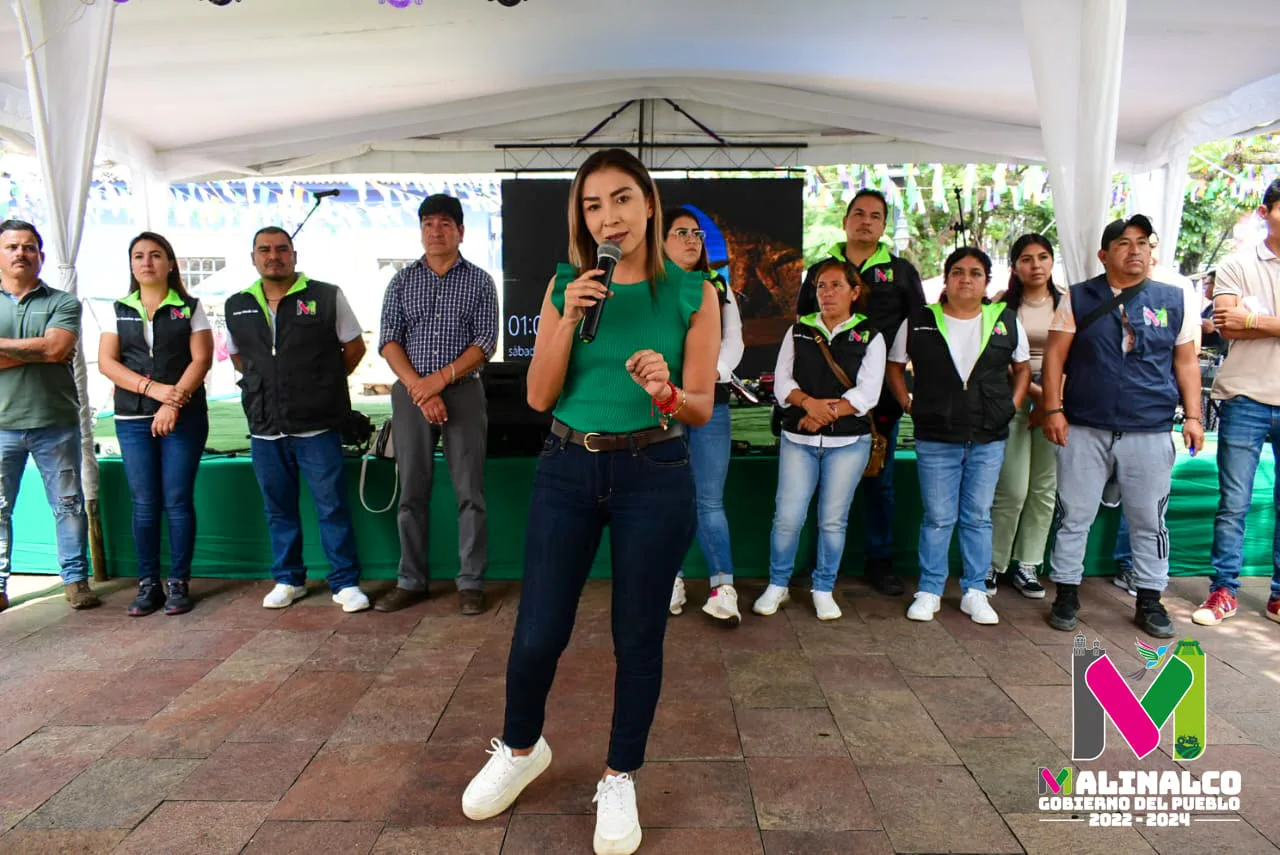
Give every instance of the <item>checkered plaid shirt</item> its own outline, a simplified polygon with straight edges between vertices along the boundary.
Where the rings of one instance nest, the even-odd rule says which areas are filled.
[[[381,317],[380,352],[389,342],[396,342],[404,349],[415,371],[422,376],[435,372],[456,359],[470,346],[479,346],[490,359],[496,350],[498,331],[498,302],[494,280],[487,272],[459,256],[458,261],[441,278],[419,259],[396,273],[386,289]]]

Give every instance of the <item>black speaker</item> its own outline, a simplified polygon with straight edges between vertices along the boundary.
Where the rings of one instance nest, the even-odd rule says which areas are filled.
[[[491,362],[486,365],[481,375],[487,399],[488,427],[487,450],[488,456],[535,456],[539,454],[542,443],[550,428],[552,417],[550,413],[538,413],[527,404],[527,362]]]

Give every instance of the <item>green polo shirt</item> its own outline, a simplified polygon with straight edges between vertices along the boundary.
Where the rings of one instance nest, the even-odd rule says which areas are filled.
[[[34,363],[0,370],[0,430],[25,430],[73,425],[79,422],[79,406],[72,366],[68,364]],[[42,282],[19,301],[6,291],[0,288],[0,338],[9,339],[39,338],[50,328],[64,329],[80,335],[81,304],[72,294],[49,287]]]

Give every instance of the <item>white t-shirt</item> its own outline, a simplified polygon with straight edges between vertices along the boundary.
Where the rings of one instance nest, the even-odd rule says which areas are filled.
[[[211,330],[211,325],[201,303],[197,300],[191,319],[191,329],[193,333]],[[107,334],[118,335],[118,324],[114,304],[101,321],[101,334]],[[154,334],[154,323],[152,318],[141,317],[144,339],[148,347],[153,346]],[[136,420],[153,419],[152,415],[114,415],[115,420]]]
[[[339,341],[345,344],[361,337],[363,333],[363,328],[350,306],[344,294],[340,289],[336,289],[336,308],[335,328]],[[228,354],[234,356],[239,351],[228,328],[226,342]],[[324,429],[287,435],[297,438],[308,438],[320,435],[326,432]],[[266,440],[277,440],[286,436],[286,434],[279,434],[268,436],[251,434],[252,438]],[[274,338],[276,315],[275,311],[269,311],[268,320]]]
[[[982,315],[969,319],[958,319],[948,315],[945,320],[947,331],[945,338],[956,370],[962,381],[967,381],[982,351]],[[887,360],[899,364],[906,364],[909,360],[907,352],[907,341],[909,320],[905,320],[899,328]],[[1026,332],[1020,320],[1016,324],[1017,341],[1012,356],[1012,363],[1028,362],[1030,358],[1030,350]]]

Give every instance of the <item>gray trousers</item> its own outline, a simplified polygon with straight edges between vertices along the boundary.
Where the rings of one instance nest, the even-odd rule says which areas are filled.
[[[487,438],[487,404],[482,383],[478,378],[468,378],[448,387],[441,393],[449,415],[443,426],[430,424],[411,398],[402,383],[396,382],[392,389],[392,431],[400,485],[398,524],[401,548],[397,587],[413,591],[425,591],[428,584],[429,526],[434,467],[434,447],[443,432],[444,454],[457,500],[460,567],[456,585],[459,590],[482,589],[487,560],[487,522],[483,480]]]
[[[1176,452],[1170,432],[1140,433],[1119,433],[1072,425],[1066,446],[1059,451],[1057,461],[1057,532],[1052,557],[1052,582],[1080,585],[1088,538],[1107,482],[1114,479],[1121,495],[1121,507],[1130,527],[1136,588],[1163,591],[1169,583],[1169,534],[1164,524]]]

